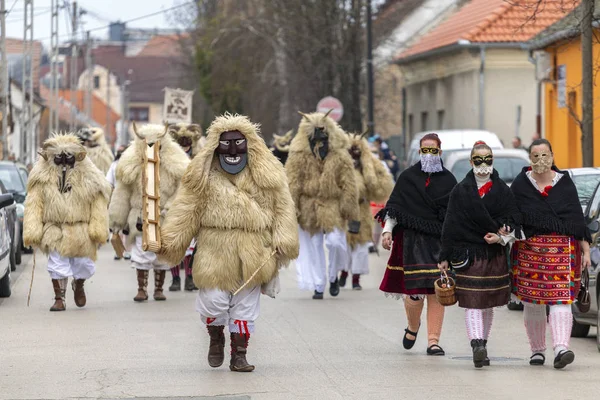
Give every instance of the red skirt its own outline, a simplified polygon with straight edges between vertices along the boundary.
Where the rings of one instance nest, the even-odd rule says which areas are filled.
[[[513,246],[512,255],[513,292],[520,300],[528,303],[553,305],[560,304],[572,304],[578,294],[581,281],[581,251],[579,242],[572,237],[561,235],[551,235],[536,235],[524,241],[519,241]]]
[[[392,250],[380,288],[384,292],[393,296],[401,294],[407,295],[434,294],[434,283],[440,276],[440,272],[437,266],[437,258],[441,249],[441,240],[437,238],[410,230],[398,230],[393,241]]]

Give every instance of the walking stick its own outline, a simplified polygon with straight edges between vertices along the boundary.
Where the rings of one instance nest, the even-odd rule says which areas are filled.
[[[269,257],[265,260],[262,264],[250,277],[242,286],[233,293],[234,297],[236,295],[247,286],[262,268],[269,261],[271,257],[276,254],[276,250],[273,250]]]
[[[31,278],[30,285],[27,302],[27,306],[29,307],[30,303],[30,299],[31,295],[33,282],[34,278],[35,267],[36,265],[35,251],[34,249],[33,256],[33,262],[32,273]]]

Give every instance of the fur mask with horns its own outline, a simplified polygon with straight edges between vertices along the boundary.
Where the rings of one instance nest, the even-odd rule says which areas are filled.
[[[293,130],[289,130],[286,134],[281,136],[276,134],[273,134],[273,146],[278,150],[282,152],[289,152],[290,144],[293,138]]]
[[[175,142],[177,142],[184,150],[189,155],[191,155],[193,147],[195,146],[202,136],[202,132],[201,127],[197,124],[178,123],[176,124],[168,124],[168,132]]]
[[[138,128],[134,121],[132,125],[135,136],[134,143],[140,150],[145,151],[142,147],[145,143],[150,147],[154,145],[157,141],[161,141],[161,147],[166,144],[173,144],[173,142],[168,134],[168,124],[158,125],[160,124],[147,124],[142,126]]]
[[[307,114],[299,112],[302,116],[297,132],[290,146],[290,152],[307,152],[311,154],[318,160],[324,160],[331,152],[347,151],[348,147],[348,137],[340,126],[331,118],[325,113],[316,112]]]
[[[62,194],[70,190],[66,175],[69,170],[75,168],[77,163],[82,162],[86,157],[86,151],[80,140],[76,135],[69,133],[61,133],[53,136],[45,141],[39,154],[50,169],[54,169],[61,179],[59,182],[59,189]]]
[[[79,130],[76,134],[82,144],[87,147],[92,148],[99,146],[105,142],[104,132],[101,128],[93,127],[86,127],[88,128],[83,128]]]
[[[351,142],[350,145],[349,152],[353,159],[355,168],[361,168],[361,157],[364,150],[364,146],[362,144],[364,137],[369,133],[369,128],[361,134],[355,133],[350,135]]]

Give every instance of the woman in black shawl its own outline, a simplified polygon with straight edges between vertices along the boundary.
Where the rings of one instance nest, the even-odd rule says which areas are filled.
[[[590,266],[590,251],[591,235],[585,223],[576,188],[568,173],[558,170],[553,164],[553,155],[551,145],[546,139],[538,139],[533,142],[529,150],[531,163],[531,167],[526,168],[517,176],[511,188],[523,217],[523,229],[527,240],[517,242],[512,253],[513,292],[524,304],[524,320],[532,352],[530,365],[543,365],[545,361],[546,304],[550,310],[548,320],[551,327],[554,347],[554,368],[560,369],[574,361],[574,353],[568,349],[573,320],[571,305],[576,298],[580,289],[581,269]]]
[[[460,307],[466,309],[465,318],[468,336],[473,350],[473,362],[477,369],[489,364],[486,346],[493,319],[493,308],[506,305],[510,298],[510,278],[505,247],[515,239],[511,232],[521,232],[521,215],[512,192],[493,167],[493,153],[488,145],[481,141],[476,142],[471,152],[471,164],[473,168],[461,182],[452,191],[442,233],[442,250],[440,256],[440,269],[446,270],[450,266],[455,270],[456,282],[456,293]]]
[[[437,266],[441,243],[440,238],[450,193],[456,184],[456,180],[450,171],[443,167],[441,159],[441,142],[437,134],[428,134],[421,139],[420,146],[421,161],[406,170],[399,176],[391,196],[384,208],[375,217],[385,225],[382,236],[382,247],[392,251],[380,289],[388,295],[398,298],[403,297],[408,322],[403,341],[404,349],[411,349],[414,345],[419,328],[425,298],[427,298],[428,355],[445,355],[444,350],[438,345],[444,316],[444,308],[437,300],[434,293],[434,282],[440,276]]]

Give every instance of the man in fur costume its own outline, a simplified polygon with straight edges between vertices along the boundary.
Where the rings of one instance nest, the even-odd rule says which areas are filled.
[[[273,137],[273,144],[270,149],[275,156],[280,160],[282,164],[286,163],[288,156],[290,144],[293,138],[293,130],[289,130],[285,135],[281,136],[274,134]]]
[[[135,138],[133,142],[122,155],[117,166],[116,173],[117,184],[112,195],[109,210],[110,226],[114,234],[121,231],[128,235],[128,240],[132,245],[131,258],[132,266],[137,270],[138,292],[133,301],[142,302],[148,299],[148,294],[147,290],[149,271],[154,269],[155,284],[154,299],[158,301],[166,299],[163,292],[166,271],[170,269],[169,265],[159,261],[154,253],[142,250],[142,208],[143,194],[142,179],[143,155],[146,150],[146,140],[148,147],[160,139],[160,199],[161,221],[171,205],[180,181],[189,163],[189,159],[181,148],[167,133],[167,126],[150,124],[143,126],[138,130],[134,123]],[[174,264],[180,263],[180,259]]]
[[[86,148],[88,158],[92,161],[92,163],[106,175],[114,159],[114,157],[105,139],[104,132],[101,128],[90,127],[79,130],[77,134],[81,142]]]
[[[369,244],[372,239],[373,219],[370,202],[385,202],[389,197],[393,189],[394,184],[392,176],[380,161],[371,153],[367,140],[363,138],[366,132],[361,135],[355,134],[350,137],[350,146],[349,151],[354,163],[354,171],[359,195],[358,202],[360,210],[360,229],[358,235],[349,233],[347,235],[349,257],[348,262],[341,274],[340,281],[340,286],[344,288],[349,272],[352,272],[352,289],[361,291],[360,280],[360,275],[369,273],[368,257],[369,251]]]
[[[353,233],[358,233],[359,218],[358,197],[353,161],[348,151],[349,139],[342,129],[326,114],[321,113],[303,114],[296,136],[292,141],[286,167],[290,188],[296,206],[300,233],[300,255],[297,261],[299,285],[301,289],[314,290],[313,299],[322,299],[326,283],[330,281],[330,294],[336,297],[339,293],[339,282],[336,274],[348,264],[346,233],[349,225]],[[329,257],[329,275],[326,271],[324,244],[328,247]]]
[[[178,123],[169,125],[169,133],[174,141],[178,143],[191,160],[197,155],[201,148],[200,141],[202,134],[200,126],[196,124]],[[181,264],[171,267],[172,282],[169,291],[181,291],[180,266],[184,267],[185,275],[185,282],[184,287],[186,291],[198,290],[193,281],[191,260],[195,244],[193,241],[190,245]]]
[[[278,270],[298,256],[298,238],[294,207],[283,166],[271,153],[260,136],[259,127],[244,116],[226,114],[215,119],[208,130],[207,144],[192,162],[183,178],[177,195],[161,229],[162,239],[161,257],[172,263],[179,262],[193,237],[197,239],[193,269],[194,280],[199,290],[195,306],[207,326],[210,339],[208,362],[211,367],[220,367],[224,361],[225,325],[229,327],[231,342],[230,371],[249,372],[255,368],[245,360],[248,342],[258,316],[261,288],[273,298],[277,290]]]
[[[110,185],[100,170],[93,165],[77,136],[70,134],[60,134],[52,137],[44,142],[40,155],[29,176],[27,195],[25,206],[23,239],[25,246],[40,248],[48,257],[47,269],[51,277],[55,295],[55,302],[49,311],[62,311],[66,310],[65,293],[69,277],[73,278],[72,284],[76,306],[83,307],[86,303],[84,281],[94,275],[96,254],[99,245],[106,243],[108,236],[108,227],[107,208],[111,191]]]

